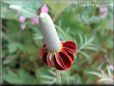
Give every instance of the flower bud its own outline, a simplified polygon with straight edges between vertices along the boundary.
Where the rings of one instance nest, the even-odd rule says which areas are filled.
[[[33,17],[32,19],[31,17],[31,21],[32,25],[36,25],[39,24],[39,18],[37,17]]]
[[[43,5],[41,8],[41,13],[48,13],[48,9],[47,5]]]
[[[105,5],[101,5],[99,9],[101,19],[102,18],[106,18],[108,14],[108,9]]]
[[[22,16],[20,16],[18,20],[19,20],[20,23],[24,23],[26,19],[26,17]]]

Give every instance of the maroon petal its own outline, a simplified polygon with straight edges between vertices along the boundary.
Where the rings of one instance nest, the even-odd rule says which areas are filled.
[[[48,54],[47,57],[47,62],[48,66],[52,67],[53,65],[53,60],[51,59],[52,57],[52,55]]]
[[[62,53],[66,56],[66,60],[67,58],[70,62],[71,64],[73,60],[71,56],[70,58],[70,56],[66,50],[65,51],[63,47],[61,54]]]
[[[63,47],[64,49],[65,50],[74,55],[75,54],[75,50],[72,49],[67,47]]]
[[[48,66],[47,59],[47,54],[49,53],[44,53],[42,57],[43,62],[47,64]]]
[[[54,65],[56,69],[60,70],[64,70],[60,65],[59,66],[55,58],[53,58],[54,62]]]
[[[63,70],[69,69],[71,67],[72,61],[72,60],[68,54],[64,51],[65,52],[59,52],[59,56],[60,54],[62,61],[63,59],[63,64],[65,65],[65,69]]]
[[[68,42],[63,43],[63,46],[73,49],[76,53],[77,47],[75,43],[71,41],[66,41]]]
[[[43,54],[47,52],[47,50],[45,46],[45,44],[40,50],[40,57],[42,60]]]
[[[59,53],[55,54],[55,60],[57,64],[58,65],[62,67],[64,69],[66,69],[63,61],[59,54],[57,54]]]
[[[70,56],[72,60],[71,65],[74,61],[74,55],[72,54],[68,51],[67,52],[69,56]]]

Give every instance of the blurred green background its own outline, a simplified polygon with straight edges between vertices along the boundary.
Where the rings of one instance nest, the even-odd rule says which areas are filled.
[[[70,40],[74,41],[78,46],[78,52],[75,58],[75,61],[72,66],[71,70],[67,71],[61,71],[61,74],[62,84],[104,84],[104,82],[108,82],[112,80],[114,75],[113,70],[113,58],[114,58],[113,53],[113,33],[114,35],[113,26],[113,7],[109,6],[107,7],[108,11],[105,11],[109,14],[104,18],[100,17],[104,14],[100,14],[99,11],[100,8],[95,6],[91,7],[87,7],[87,6],[84,7],[76,6],[75,3],[81,1],[79,0],[26,0],[1,0],[1,14],[2,22],[0,22],[0,23],[2,27],[1,31],[2,37],[2,48],[0,45],[0,47],[2,51],[2,73],[0,74],[1,80],[2,78],[1,83],[6,84],[55,84],[56,82],[56,78],[54,70],[54,68],[51,68],[44,64],[40,58],[39,57],[39,51],[42,46],[42,36],[40,31],[39,30],[39,25],[32,25],[30,20],[33,16],[25,12],[21,12],[21,13],[15,11],[9,8],[10,5],[16,5],[20,6],[25,10],[35,15],[38,15],[38,10],[45,4],[48,6],[49,14],[52,18],[55,24],[60,39],[65,41]],[[21,25],[19,21],[18,20],[19,16],[24,16],[28,19],[25,23],[25,28],[23,29],[19,26]],[[90,2],[88,3],[95,3],[91,0],[86,0],[82,3]],[[102,0],[104,4],[108,2],[105,1],[112,3],[111,0]],[[96,3],[99,3],[99,0],[97,0]]]

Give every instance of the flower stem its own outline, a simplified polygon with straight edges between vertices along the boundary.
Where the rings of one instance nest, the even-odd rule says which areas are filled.
[[[57,80],[57,84],[61,84],[61,80],[60,71],[56,69],[55,68]]]

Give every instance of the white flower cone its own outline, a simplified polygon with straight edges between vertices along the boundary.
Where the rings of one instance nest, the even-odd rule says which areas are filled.
[[[44,42],[49,51],[54,52],[58,51],[61,46],[61,42],[60,41],[57,33],[53,22],[50,16],[46,13],[41,13],[39,16],[39,21],[41,29],[40,27],[40,29],[42,33]]]

